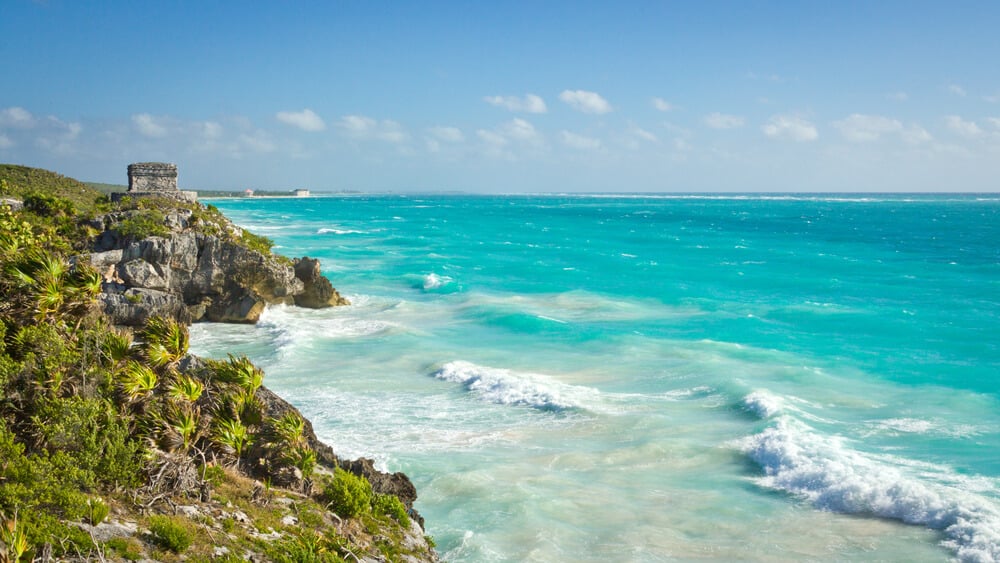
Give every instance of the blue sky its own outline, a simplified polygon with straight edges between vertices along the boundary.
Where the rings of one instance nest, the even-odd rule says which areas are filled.
[[[127,163],[152,160],[178,163],[182,187],[207,189],[307,187],[316,190],[526,192],[559,191],[1000,191],[1000,3],[996,2],[362,2],[108,2],[2,0],[0,10],[0,161],[44,167],[85,180],[124,183]]]

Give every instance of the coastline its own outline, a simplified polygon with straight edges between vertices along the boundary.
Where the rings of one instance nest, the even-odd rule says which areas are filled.
[[[0,417],[0,495],[0,555],[7,557],[115,557],[164,561],[242,557],[281,561],[318,548],[333,558],[437,561],[432,541],[423,533],[423,519],[412,507],[417,491],[406,475],[381,473],[369,459],[346,460],[319,440],[299,410],[264,386],[265,373],[242,355],[213,361],[190,354],[190,321],[254,323],[268,302],[313,309],[346,304],[312,259],[292,260],[270,252],[271,241],[239,228],[215,209],[181,199],[155,185],[112,206],[75,181],[40,170],[3,166],[20,184],[3,179],[2,194],[18,204],[0,206],[0,262],[7,275],[0,282],[6,305],[0,308]],[[160,175],[172,165],[143,163],[134,168]]]

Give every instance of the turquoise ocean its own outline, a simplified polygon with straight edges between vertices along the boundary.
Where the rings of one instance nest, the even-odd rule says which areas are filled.
[[[267,371],[266,384],[300,408],[314,422],[318,435],[344,457],[372,457],[382,469],[407,472],[419,490],[417,505],[444,559],[451,561],[800,561],[805,560],[1000,561],[1000,198],[989,195],[631,195],[460,196],[348,195],[304,198],[210,200],[240,225],[271,238],[282,255],[320,257],[324,272],[353,305],[321,311],[272,306],[255,326],[200,324],[192,328],[192,351],[213,357],[245,353]]]

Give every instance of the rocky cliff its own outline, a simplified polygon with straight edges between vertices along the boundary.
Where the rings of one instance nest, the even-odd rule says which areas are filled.
[[[92,221],[91,226],[98,231],[92,253],[81,256],[104,276],[104,291],[101,297],[105,312],[115,324],[139,326],[152,316],[168,316],[185,323],[199,321],[255,323],[267,304],[292,304],[309,308],[324,308],[348,303],[319,272],[319,261],[304,257],[293,262],[252,247],[244,241],[245,233],[219,214],[209,216],[197,210],[178,208],[152,215],[148,210],[136,209],[105,214]],[[154,234],[147,236],[136,236],[133,226],[137,223],[148,227]]]

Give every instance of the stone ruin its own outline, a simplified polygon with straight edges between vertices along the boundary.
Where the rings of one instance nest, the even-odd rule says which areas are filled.
[[[168,163],[145,162],[129,164],[128,169],[128,192],[112,194],[112,201],[118,201],[125,197],[160,197],[195,203],[197,199],[197,192],[179,190],[177,186],[177,178],[178,174],[176,164]]]

